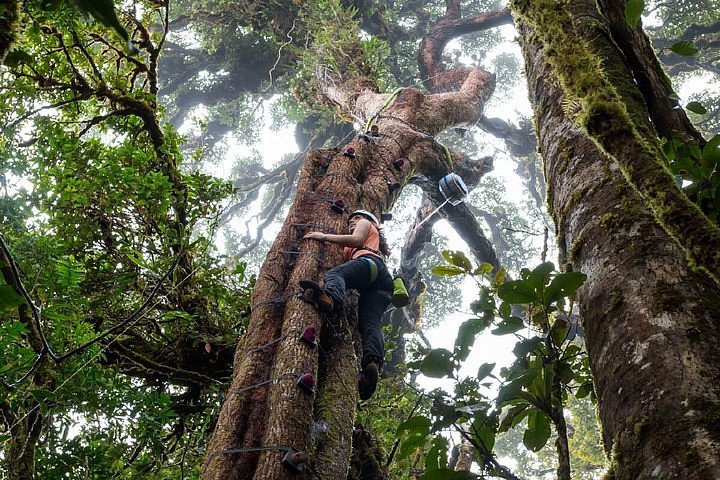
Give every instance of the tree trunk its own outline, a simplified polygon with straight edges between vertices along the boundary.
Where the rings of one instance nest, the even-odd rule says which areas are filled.
[[[202,479],[253,479],[318,478],[335,479],[346,476],[350,454],[350,443],[357,392],[356,380],[359,364],[348,352],[349,338],[356,338],[355,327],[342,313],[322,315],[295,295],[299,290],[298,281],[303,278],[319,279],[323,272],[341,262],[340,247],[301,239],[309,229],[341,234],[346,230],[347,216],[332,210],[333,201],[342,199],[348,212],[361,207],[378,214],[389,208],[400,191],[394,184],[404,185],[412,171],[438,178],[453,168],[460,155],[453,153],[451,163],[432,136],[451,126],[476,122],[494,86],[494,77],[482,70],[471,71],[459,92],[426,95],[413,88],[406,89],[389,105],[385,105],[388,95],[375,93],[367,81],[354,82],[355,90],[346,90],[333,84],[326,85],[326,94],[354,117],[366,122],[371,119],[379,128],[380,137],[358,136],[347,146],[355,151],[319,150],[308,155],[301,174],[295,199],[287,218],[259,273],[252,301],[252,316],[248,330],[236,353],[233,381],[211,439],[202,472]],[[323,366],[318,368],[318,351],[298,340],[299,332],[310,325],[326,336],[334,347],[323,353]],[[318,397],[295,385],[302,372],[318,376]],[[311,455],[309,461],[296,465],[302,472],[281,462],[291,448]],[[408,159],[413,168],[396,169],[391,162],[400,157]]]
[[[12,44],[19,29],[19,12],[21,2],[17,0],[5,0],[0,3],[0,34],[0,64],[2,64],[12,46]]]
[[[606,452],[612,455],[612,479],[663,478],[703,479],[720,477],[720,432],[718,386],[720,382],[720,294],[716,283],[704,272],[690,268],[679,243],[660,226],[647,202],[628,182],[620,164],[607,156],[576,121],[582,105],[573,104],[579,95],[562,82],[553,64],[561,48],[541,33],[557,28],[556,20],[573,11],[573,26],[564,30],[577,48],[589,50],[599,59],[597,75],[606,77],[622,94],[632,116],[637,131],[652,132],[639,93],[628,68],[621,69],[625,59],[612,43],[603,18],[599,16],[593,1],[579,0],[568,2],[544,1],[532,4],[535,12],[529,15],[527,2],[513,1],[514,14],[522,37],[530,95],[534,106],[538,139],[549,187],[549,204],[557,226],[559,249],[567,254],[565,268],[586,273],[589,279],[577,294],[582,314],[598,400]],[[683,229],[692,230],[695,223],[688,217]],[[655,194],[662,195],[665,182],[658,183]],[[584,32],[594,43],[580,37],[577,32]],[[647,142],[658,142],[646,136]]]

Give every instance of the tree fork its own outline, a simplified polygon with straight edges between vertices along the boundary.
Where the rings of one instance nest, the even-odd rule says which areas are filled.
[[[470,71],[459,92],[426,95],[414,88],[405,89],[391,104],[386,106],[388,95],[376,93],[371,82],[364,80],[352,82],[357,90],[346,91],[324,76],[327,95],[355,118],[374,122],[378,127],[380,137],[359,136],[349,144],[344,152],[326,151],[309,153],[301,174],[294,203],[260,271],[253,295],[253,310],[248,331],[236,354],[233,382],[215,428],[202,471],[202,479],[287,479],[291,474],[281,462],[280,451],[266,450],[260,454],[228,451],[240,448],[285,446],[304,451],[314,450],[310,433],[313,416],[313,396],[299,389],[292,381],[273,381],[289,373],[318,372],[318,354],[290,336],[308,325],[324,334],[331,329],[322,326],[322,317],[314,308],[292,295],[298,291],[298,281],[303,278],[319,279],[321,273],[341,262],[341,249],[301,238],[310,229],[342,234],[348,219],[331,211],[332,199],[342,198],[348,210],[361,207],[378,213],[391,207],[400,189],[389,188],[388,181],[404,185],[412,169],[400,171],[392,167],[392,161],[402,156],[408,158],[414,170],[431,175],[450,170],[445,153],[432,137],[448,127],[458,124],[472,124],[477,121],[494,85],[494,76],[481,70]],[[343,462],[334,471],[346,471],[350,445],[346,436],[343,444],[332,446],[341,452],[339,460]],[[345,384],[356,390],[357,363],[351,377],[343,379]],[[342,359],[328,358],[326,374]],[[346,401],[354,402],[353,393],[346,396]],[[342,409],[353,415],[354,406]]]

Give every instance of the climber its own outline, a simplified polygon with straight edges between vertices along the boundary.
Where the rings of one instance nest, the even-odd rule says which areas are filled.
[[[358,310],[359,328],[363,346],[361,369],[358,385],[360,398],[367,401],[375,391],[384,357],[384,341],[381,329],[381,317],[391,301],[391,295],[393,288],[393,280],[387,269],[384,259],[389,253],[387,243],[380,229],[377,217],[366,210],[356,210],[349,215],[348,234],[328,234],[316,231],[308,232],[303,238],[333,243],[344,247],[345,263],[331,269],[325,273],[322,285],[308,279],[301,280],[300,285],[303,290],[302,298],[315,306],[321,311],[328,312],[340,309],[344,301],[347,288],[359,291]]]

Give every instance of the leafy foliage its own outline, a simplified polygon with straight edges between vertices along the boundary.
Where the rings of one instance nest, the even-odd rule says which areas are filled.
[[[117,18],[110,2],[80,2],[80,6],[109,26],[122,30],[138,51],[130,51],[119,37],[108,36],[104,26],[86,22],[77,10],[64,8],[66,2],[27,2],[26,34],[16,45],[16,61],[3,68],[0,113],[4,127],[0,157],[6,186],[0,216],[6,250],[0,287],[1,360],[0,421],[4,462],[16,478],[67,478],[80,474],[89,478],[133,477],[180,478],[195,470],[214,417],[208,406],[220,404],[218,384],[229,376],[236,337],[243,333],[249,312],[249,295],[254,279],[240,262],[227,263],[215,253],[211,240],[223,205],[233,191],[229,183],[183,167],[183,138],[162,122],[163,112],[157,105],[157,61],[166,29],[145,29],[163,17],[163,6],[151,1],[141,6],[136,17],[124,12]],[[34,455],[37,471],[21,471],[24,452]],[[26,422],[40,426],[31,432]]]
[[[494,272],[490,265],[484,264],[474,267],[462,252],[446,251],[442,254],[448,264],[435,267],[434,273],[441,275],[472,275],[478,282],[480,294],[471,306],[475,317],[467,320],[460,326],[453,351],[440,348],[431,350],[409,366],[430,377],[449,377],[456,381],[453,395],[437,389],[433,394],[434,401],[430,417],[418,416],[402,426],[403,444],[411,448],[437,437],[437,433],[451,426],[470,441],[486,474],[503,472],[506,468],[498,463],[493,449],[498,435],[520,425],[524,425],[523,442],[528,451],[536,452],[544,448],[554,431],[568,443],[563,408],[571,392],[581,398],[593,393],[586,357],[577,339],[578,325],[576,317],[572,315],[572,296],[585,282],[585,275],[577,272],[558,273],[548,261],[531,270],[523,269],[519,280],[507,280],[503,269]],[[494,374],[495,364],[482,364],[476,375],[462,378],[459,372],[477,337],[492,325],[496,327],[489,332],[494,335],[515,335],[518,339],[513,352],[516,358],[513,364]],[[491,386],[488,379],[501,382],[496,398],[492,399],[483,390]],[[440,457],[425,474],[442,471],[445,459]],[[535,336],[523,337],[517,333],[528,328],[536,332]]]
[[[665,141],[663,145],[663,150],[668,161],[672,172],[676,175],[678,185],[700,208],[709,217],[716,223],[720,222],[720,175],[718,171],[718,163],[720,159],[720,134],[712,138],[701,148],[698,142],[684,142],[676,138]],[[693,108],[698,109],[697,105]]]

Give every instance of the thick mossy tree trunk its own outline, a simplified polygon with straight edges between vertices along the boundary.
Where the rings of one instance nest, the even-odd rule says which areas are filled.
[[[259,273],[252,300],[253,310],[248,332],[237,349],[232,386],[229,390],[208,449],[202,479],[223,479],[344,478],[348,467],[357,394],[356,382],[359,365],[351,339],[356,338],[352,312],[322,315],[295,295],[299,292],[298,281],[303,278],[320,279],[323,272],[342,261],[340,247],[301,239],[309,229],[341,234],[346,230],[348,212],[361,207],[378,214],[390,207],[410,175],[423,175],[438,180],[466,158],[451,151],[449,157],[432,136],[451,126],[476,122],[494,87],[494,76],[480,70],[471,71],[458,92],[427,95],[414,88],[405,89],[387,106],[388,95],[377,93],[368,81],[323,84],[326,95],[350,115],[365,122],[371,119],[379,129],[379,136],[358,135],[343,151],[331,149],[309,153],[303,168],[293,205]],[[299,340],[299,333],[307,327],[314,327],[323,337],[322,349],[315,349]],[[281,461],[290,448],[307,453],[310,459],[297,465],[302,471],[298,472]],[[304,390],[295,384],[303,372],[319,377],[317,393]],[[407,158],[410,167],[396,168],[393,160]],[[339,213],[332,208],[337,199],[343,201],[345,212]]]
[[[698,210],[676,204],[670,227],[663,222],[669,218],[658,209],[661,199],[681,196],[663,162],[645,104],[624,57],[616,46],[594,1],[517,0],[511,3],[521,36],[531,101],[534,105],[539,147],[544,159],[549,189],[549,204],[556,223],[560,249],[565,255],[565,269],[585,272],[589,278],[577,295],[583,317],[607,454],[612,456],[612,479],[662,478],[704,479],[720,477],[720,348],[720,294],[712,265],[697,264],[692,269],[689,261],[701,263],[703,257],[693,254],[707,245],[696,245],[684,232],[697,232],[698,225],[711,232],[708,221]],[[630,132],[645,144],[640,152],[634,139],[623,145],[597,130],[599,110],[605,110],[606,131]],[[602,81],[592,84],[601,91],[577,90],[585,85],[567,78],[573,71],[576,76],[594,75]],[[641,156],[649,175],[659,180],[653,185],[641,183],[633,164]],[[618,98],[627,108],[625,119],[613,114]],[[564,54],[572,49],[585,55],[583,64],[571,65],[579,57]]]

